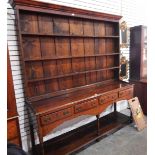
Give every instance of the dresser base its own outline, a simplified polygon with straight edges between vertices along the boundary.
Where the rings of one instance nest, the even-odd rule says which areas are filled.
[[[44,146],[46,151],[45,154],[48,155],[59,155],[74,154],[78,152],[92,144],[113,133],[117,131],[131,122],[130,117],[118,112],[113,112],[99,119],[100,123],[100,129],[98,134],[97,127],[97,121],[94,121],[88,124],[83,126],[64,134],[50,140],[46,142],[44,142]],[[36,146],[36,150],[40,151],[39,150],[39,146]],[[39,154],[38,152],[35,153]]]

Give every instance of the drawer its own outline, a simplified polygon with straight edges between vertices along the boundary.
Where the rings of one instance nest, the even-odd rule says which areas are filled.
[[[133,94],[133,88],[129,88],[131,89],[127,89],[125,90],[119,91],[119,98],[126,96],[132,96]]]
[[[70,108],[66,108],[62,110],[55,112],[54,112],[41,116],[41,124],[44,125],[55,122],[56,121],[63,119],[72,115],[73,115],[73,111],[74,113],[73,108],[74,107],[68,107]]]
[[[117,92],[110,94],[106,95],[106,94],[100,97],[99,99],[99,103],[102,104],[106,103],[107,102],[112,101],[118,98],[118,93]]]
[[[16,119],[12,120],[8,120],[7,123],[7,139],[9,140],[14,138],[18,136],[18,132],[17,123]]]
[[[77,113],[91,109],[97,107],[98,103],[98,100],[96,99],[92,99],[92,100],[81,102],[83,103],[79,103],[75,104],[75,113]]]

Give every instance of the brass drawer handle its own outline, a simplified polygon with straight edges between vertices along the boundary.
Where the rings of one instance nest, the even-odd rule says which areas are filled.
[[[69,114],[69,111],[65,111],[64,110],[63,115],[65,115]]]
[[[100,99],[100,103],[103,104],[105,99]]]
[[[48,117],[45,117],[44,121],[47,122],[51,121],[51,117],[47,116]]]
[[[78,111],[81,111],[81,107],[79,107],[75,109]]]

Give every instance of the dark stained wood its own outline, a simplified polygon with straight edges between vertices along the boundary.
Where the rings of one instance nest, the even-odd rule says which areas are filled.
[[[47,152],[43,137],[50,133],[54,129],[63,123],[82,115],[92,115],[97,117],[97,122],[91,133],[92,134],[85,135],[85,138],[80,143],[79,138],[75,137],[76,142],[74,146],[70,146],[70,140],[66,139],[64,151],[60,141],[59,142],[59,150],[55,149],[57,153],[63,154],[71,152],[95,140],[108,131],[113,128],[118,129],[119,123],[109,119],[109,121],[105,121],[105,124],[111,121],[112,125],[105,127],[102,131],[102,127],[99,116],[109,106],[117,101],[124,99],[129,99],[133,97],[133,85],[119,81],[118,74],[119,76],[119,22],[120,16],[113,15],[90,11],[62,6],[46,3],[34,1],[20,0],[9,1],[17,10],[17,20],[18,26],[22,65],[24,74],[25,92],[26,99],[29,115],[33,148],[35,147],[34,133],[33,129],[35,126],[32,121],[35,115],[38,127],[37,133],[38,133],[40,148],[39,152],[43,155]],[[116,105],[115,106],[115,120],[117,120],[117,116]],[[125,95],[119,95],[121,91],[126,92]],[[54,144],[53,146],[57,148]]]
[[[12,143],[16,144],[20,146],[22,146],[21,141],[20,131],[19,127],[18,116],[16,104],[15,94],[14,90],[12,74],[10,62],[9,53],[7,50],[7,140]]]
[[[111,79],[115,76],[114,69],[106,72],[101,71],[112,67],[119,66],[118,60],[116,64],[115,59],[112,55],[119,51],[115,46],[118,40],[112,39],[103,39],[83,38],[56,38],[47,38],[47,36],[39,36],[41,37],[33,36],[23,36],[23,45],[24,59],[29,60],[41,60],[43,62],[36,61],[29,63],[26,60],[26,71],[28,75],[28,80],[32,82],[38,81],[38,84],[34,83],[28,84],[28,96],[31,97],[46,94],[50,92],[48,85],[51,83],[51,88],[54,86],[57,89],[51,89],[51,94],[52,93],[62,90],[79,87],[88,84],[99,82],[103,80]],[[92,31],[91,35],[98,36],[105,36],[106,26],[105,28],[105,23],[99,22],[95,23],[95,21],[84,21],[77,19],[71,19],[56,17],[58,16],[52,18],[44,15],[35,15],[36,19],[33,24],[35,27],[38,22],[39,31],[40,32],[44,31],[39,25],[43,25],[43,22],[49,24],[50,29],[54,29],[54,33],[61,35],[69,33],[75,35],[88,35],[88,31]],[[98,57],[103,55],[108,55],[103,59]],[[44,62],[43,60],[49,60],[51,59],[56,61]],[[107,65],[101,65],[98,69],[98,63],[103,63]],[[108,28],[108,34],[113,35],[114,33],[109,32],[110,30]],[[33,25],[30,31],[34,31]],[[101,33],[99,33],[99,30],[102,26]],[[88,28],[88,23],[91,23],[89,27]],[[25,14],[25,12],[21,12],[21,14]],[[65,77],[67,74],[67,77],[63,78],[63,74]],[[51,25],[52,21],[54,28]],[[45,17],[41,22],[40,20]],[[98,70],[101,69],[100,73]],[[79,73],[79,75],[76,74]]]
[[[8,119],[10,117],[16,116],[17,115],[16,102],[14,88],[12,76],[11,66],[10,63],[9,54],[7,51],[7,94],[10,94],[8,95],[7,96],[7,115]]]
[[[140,25],[141,26],[137,26],[130,28],[130,34],[131,32],[130,38],[131,42],[130,49],[130,69],[131,67],[130,78],[132,80],[138,80],[147,79],[147,37],[146,30],[147,32],[147,27]]]
[[[147,114],[147,31],[147,27],[142,25],[138,25],[140,26],[137,26],[130,28],[130,39],[131,43],[130,48],[130,80],[134,85],[135,83],[134,95],[138,97],[139,100],[143,111],[146,116]]]

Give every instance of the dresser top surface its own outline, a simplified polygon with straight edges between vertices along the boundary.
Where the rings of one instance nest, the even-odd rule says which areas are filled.
[[[104,84],[102,83],[95,86],[94,86],[80,90],[77,91],[73,93],[70,93],[63,95],[51,98],[48,98],[43,100],[31,102],[31,105],[36,112],[37,113],[43,113],[50,110],[55,111],[53,110],[60,109],[66,107],[68,107],[74,104],[74,103],[93,98],[105,93],[109,93],[112,91],[122,90],[132,86],[131,84],[126,83],[119,81],[112,81],[114,82],[110,82],[106,84]]]

